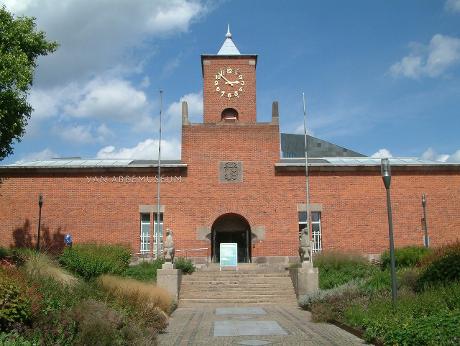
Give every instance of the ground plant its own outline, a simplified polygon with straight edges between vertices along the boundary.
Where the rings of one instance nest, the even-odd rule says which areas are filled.
[[[423,247],[413,246],[404,247],[395,249],[395,263],[396,267],[400,268],[420,266],[424,258],[431,254],[431,250],[427,248]],[[383,269],[390,269],[390,256],[389,251],[384,251],[381,256],[381,265]]]
[[[138,264],[129,266],[122,275],[128,277],[141,281],[145,281],[147,282],[151,281],[155,282],[157,275],[157,270],[161,268],[164,262],[164,259],[158,259],[151,261],[144,261]]]
[[[131,256],[131,252],[129,248],[121,245],[80,244],[65,249],[59,260],[62,265],[69,270],[79,275],[85,279],[91,279],[106,273],[115,274],[123,274],[128,268]]]
[[[179,257],[175,259],[174,265],[176,269],[180,269],[181,270],[183,274],[191,274],[195,271],[195,267],[192,261],[183,257]]]
[[[397,270],[398,298],[395,307],[391,302],[391,283],[389,270],[383,253],[380,268],[376,267],[363,273],[362,269],[358,267],[357,275],[346,283],[331,289],[322,289],[314,294],[300,297],[299,304],[304,308],[310,310],[314,321],[329,321],[334,320],[362,331],[366,342],[379,342],[386,345],[460,345],[460,279],[458,275],[460,247],[459,242],[433,250],[413,247],[399,249],[396,253],[400,260]],[[323,263],[317,266],[329,268],[328,275],[344,279],[350,277],[349,261],[345,260],[342,264],[328,258],[328,266]],[[332,281],[327,275],[320,277],[320,287],[329,286]],[[326,281],[321,285],[321,279]],[[343,270],[343,274],[337,273]]]
[[[371,265],[368,260],[359,254],[348,253],[344,253],[333,251],[325,252],[319,254],[314,257],[314,265],[319,268],[319,284],[321,289],[330,289],[344,284],[354,279],[368,277],[371,273],[376,271],[375,266]]]
[[[150,284],[131,279],[115,278],[120,283],[117,289],[108,290],[97,280],[84,280],[73,275],[61,267],[57,261],[42,253],[21,250],[17,252],[22,254],[18,265],[2,263],[0,270],[0,345],[156,345],[156,335],[168,325],[168,315],[164,311],[169,311],[172,305],[170,297]]]

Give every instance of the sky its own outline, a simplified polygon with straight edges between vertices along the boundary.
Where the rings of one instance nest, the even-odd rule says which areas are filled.
[[[279,101],[281,132],[303,133],[302,91],[306,95],[308,131],[314,136],[370,156],[381,157],[417,157],[446,162],[460,162],[460,0],[420,0],[280,1],[258,0],[212,1],[206,0],[0,0],[14,15],[35,16],[38,29],[46,32],[48,38],[61,44],[54,54],[40,58],[29,100],[34,109],[21,142],[14,144],[14,154],[3,160],[0,164],[60,157],[153,159],[157,157],[160,104],[159,89],[163,89],[162,159],[180,159],[181,101],[188,101],[191,122],[202,122],[202,81],[200,54],[216,54],[223,42],[229,23],[235,44],[243,54],[258,54],[257,77],[257,121],[270,121],[272,101]]]

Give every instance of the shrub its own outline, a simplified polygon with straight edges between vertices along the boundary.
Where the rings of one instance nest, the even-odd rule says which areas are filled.
[[[54,263],[48,256],[42,253],[32,253],[26,261],[24,266],[27,274],[35,279],[39,278],[52,279],[62,284],[67,285],[74,285],[77,283],[78,279],[65,271]]]
[[[421,290],[430,285],[441,283],[446,283],[458,281],[460,280],[460,248],[457,250],[453,250],[447,253],[427,266],[421,274],[417,282],[417,290]]]
[[[10,256],[11,255],[11,251],[8,249],[0,246],[0,260],[4,259]]]
[[[99,282],[103,289],[116,298],[123,304],[134,306],[141,309],[154,309],[156,306],[166,313],[169,313],[172,303],[172,299],[166,290],[158,287],[151,283],[141,282],[136,280],[109,275],[104,275],[99,278]]]
[[[15,331],[13,332],[6,333],[1,331],[0,336],[0,345],[5,346],[34,346],[39,344],[37,340],[29,340],[22,336],[18,334],[19,333]]]
[[[423,247],[413,246],[404,247],[395,249],[395,266],[398,268],[412,267],[419,266],[425,257],[429,255],[431,251],[430,249]],[[390,255],[388,251],[385,251],[381,256],[381,263],[382,269],[386,269],[390,268]]]
[[[360,287],[365,293],[369,294],[373,294],[384,291],[387,291],[391,289],[391,276],[389,270],[382,271],[377,269],[374,273],[361,283]]]
[[[347,291],[352,291],[358,289],[359,281],[354,280],[347,283],[337,287],[331,289],[323,290],[319,290],[315,292],[304,295],[300,297],[298,302],[300,306],[304,309],[309,310],[314,303],[323,302],[328,298],[334,296],[339,296],[343,295]]]
[[[123,276],[129,277],[137,280],[144,281],[156,281],[157,270],[161,268],[164,261],[163,259],[157,259],[151,262],[142,262],[139,264],[131,266],[123,273]]]
[[[73,316],[78,325],[78,329],[79,331],[74,344],[81,345],[113,345],[118,344],[120,339],[122,339],[121,330],[125,323],[123,315],[101,302],[93,300],[86,300],[74,308]]]
[[[319,268],[319,285],[321,289],[328,289],[339,286],[354,279],[365,278],[372,274],[377,268],[371,264],[362,256],[355,254],[335,252],[324,252],[316,255],[314,258],[314,265]]]
[[[26,291],[18,278],[19,274],[13,269],[6,270],[1,268],[0,273],[0,330],[10,330],[17,324],[29,323],[32,315],[31,301],[28,297]]]
[[[351,303],[344,316],[347,323],[353,326],[365,329],[365,337],[366,341],[380,340],[383,344],[394,345],[457,345],[460,340],[459,320],[460,316],[460,283],[442,286],[430,288],[420,294],[409,292],[400,291],[397,306],[392,306],[389,294],[383,295],[371,300],[366,304]]]
[[[192,261],[188,259],[182,257],[178,257],[174,262],[176,270],[177,269],[181,269],[183,274],[191,274],[195,271],[195,267]]]
[[[129,265],[131,255],[129,248],[119,245],[78,244],[70,248],[66,248],[60,258],[60,263],[68,269],[76,273],[86,279],[90,279],[106,273],[119,274],[125,272]]]

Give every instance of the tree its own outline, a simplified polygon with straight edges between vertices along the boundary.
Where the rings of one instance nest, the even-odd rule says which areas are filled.
[[[36,30],[35,18],[27,17],[15,17],[4,8],[0,6],[0,160],[13,153],[12,145],[15,140],[20,141],[33,109],[27,101],[27,97],[32,84],[34,71],[37,65],[38,56],[43,56],[55,51],[59,44],[47,41],[44,32]]]

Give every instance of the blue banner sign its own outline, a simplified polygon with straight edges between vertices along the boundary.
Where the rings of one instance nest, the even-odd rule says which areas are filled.
[[[237,243],[220,243],[220,268],[229,266],[232,267],[237,267]]]

